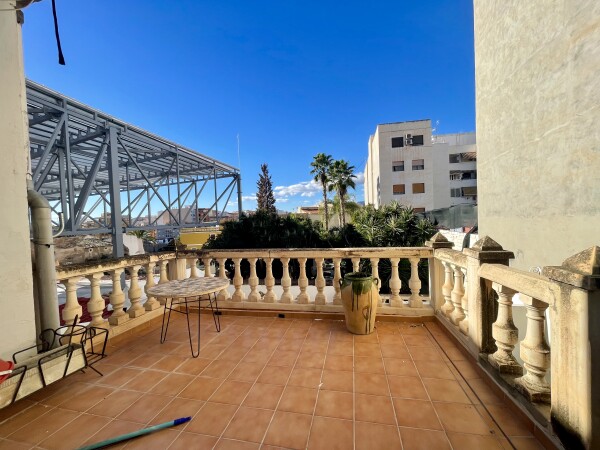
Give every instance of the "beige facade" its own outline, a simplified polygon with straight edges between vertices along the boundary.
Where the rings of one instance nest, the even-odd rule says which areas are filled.
[[[474,4],[476,73],[476,103],[480,184],[479,221],[480,233],[492,236],[505,247],[515,251],[514,266],[525,269],[539,266],[560,264],[566,257],[600,242],[600,59],[600,2],[593,0],[531,2],[476,0]]]
[[[422,120],[378,125],[375,134],[370,137],[367,163],[365,169],[365,203],[377,207],[396,201],[401,204],[410,205],[418,211],[428,211],[460,204],[475,204],[477,199],[476,162],[476,142],[475,133],[448,134],[432,136],[431,120]]]
[[[26,114],[25,91],[20,25],[14,12],[2,11],[0,15],[0,58],[2,70],[0,71],[0,149],[4,162],[0,166],[0,209],[4,212],[2,220],[3,240],[0,250],[0,284],[2,288],[0,299],[0,357],[8,361],[14,351],[35,344],[36,330],[34,307],[26,180],[29,153],[28,132],[28,118]]]

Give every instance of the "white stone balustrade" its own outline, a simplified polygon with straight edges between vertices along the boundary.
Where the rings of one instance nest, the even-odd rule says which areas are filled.
[[[453,271],[454,277],[454,284],[453,288],[451,292],[451,300],[454,307],[450,315],[450,319],[454,325],[458,325],[466,316],[463,310],[462,305],[462,301],[465,291],[463,285],[463,274],[461,266],[455,265],[451,265]]]
[[[512,306],[513,303],[512,298],[516,291],[495,282],[491,285],[498,296],[498,313],[497,318],[492,327],[492,335],[496,342],[497,351],[489,356],[489,362],[498,370],[502,373],[514,373],[518,374],[522,373],[522,368],[517,361],[513,354],[514,347],[518,342],[518,330],[515,326],[513,321]]]
[[[105,323],[102,315],[105,308],[105,301],[101,294],[100,285],[100,280],[103,274],[97,272],[86,276],[90,282],[90,299],[87,306],[88,311],[92,318],[91,325],[97,327],[103,327]]]
[[[128,290],[128,297],[131,305],[127,311],[130,318],[136,318],[144,314],[145,310],[141,302],[141,296],[142,292],[139,283],[138,273],[142,265],[135,265],[130,268],[130,286]]]
[[[125,301],[125,296],[121,287],[121,275],[125,269],[119,268],[112,271],[112,284],[113,290],[109,297],[113,311],[109,319],[109,323],[112,325],[120,325],[127,321],[129,317],[123,309]]]

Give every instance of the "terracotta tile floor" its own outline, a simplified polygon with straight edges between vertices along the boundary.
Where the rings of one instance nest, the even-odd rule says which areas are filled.
[[[103,378],[91,371],[76,374],[0,411],[0,449],[72,449],[141,428],[185,416],[193,416],[191,422],[146,436],[111,448],[176,449],[232,448],[355,449],[531,449],[542,448],[525,424],[516,420],[507,407],[478,377],[478,373],[435,323],[381,322],[371,336],[352,336],[340,321],[221,316],[222,333],[216,333],[210,317],[203,315],[201,332],[202,348],[198,359],[191,358],[183,319],[174,317],[166,344],[159,344],[160,327],[137,334],[124,343],[109,346],[109,357],[96,366],[105,373]]]

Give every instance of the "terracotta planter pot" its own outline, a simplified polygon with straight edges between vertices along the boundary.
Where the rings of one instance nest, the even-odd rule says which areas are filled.
[[[375,323],[377,308],[378,288],[379,280],[361,273],[349,273],[340,281],[342,302],[344,309],[347,329],[354,334],[366,335],[373,332]]]

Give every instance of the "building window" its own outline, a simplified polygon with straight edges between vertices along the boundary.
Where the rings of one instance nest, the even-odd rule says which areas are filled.
[[[424,160],[422,159],[418,159],[416,160],[412,160],[412,170],[424,170]]]
[[[450,176],[450,180],[452,181],[461,180],[461,174],[459,173],[451,173]]]
[[[404,171],[404,161],[393,161],[392,163],[393,167],[393,171],[396,172],[400,171]]]
[[[450,154],[449,157],[449,163],[459,163],[460,161],[460,154]]]
[[[424,142],[423,135],[413,135],[412,138],[412,146],[423,146],[424,144]]]
[[[417,208],[413,208],[413,211],[416,213],[423,213],[425,212],[425,208],[421,207]]]
[[[396,195],[401,195],[405,194],[405,185],[403,184],[397,184],[393,185],[393,194]]]
[[[392,148],[395,148],[404,147],[404,137],[392,137]]]
[[[452,188],[451,191],[451,197],[455,197],[454,198],[458,197],[462,197],[462,189],[460,188]]]
[[[425,184],[423,183],[413,183],[412,188],[412,190],[413,194],[417,194],[424,193],[425,191]]]

